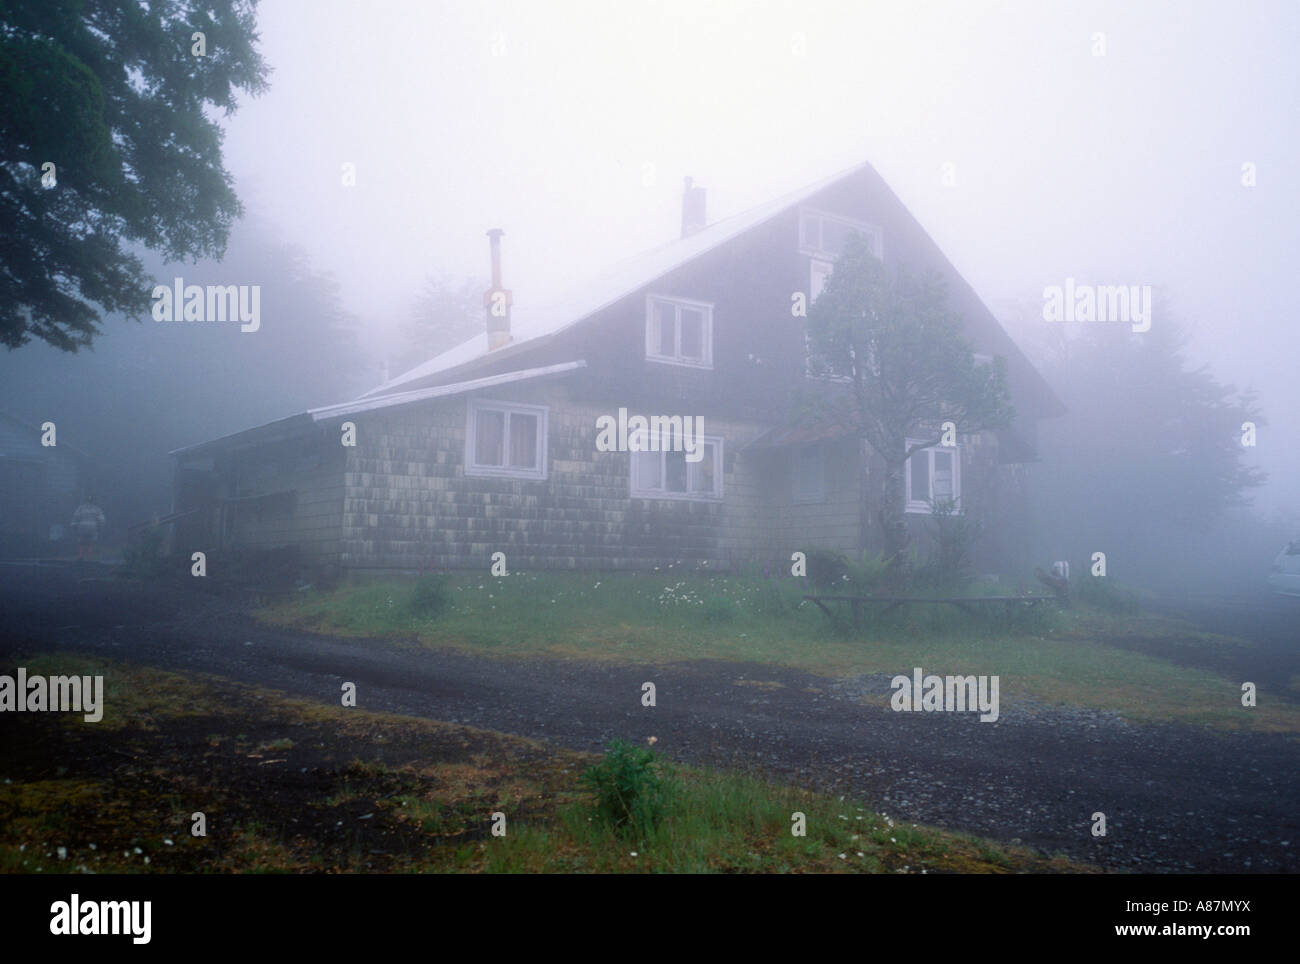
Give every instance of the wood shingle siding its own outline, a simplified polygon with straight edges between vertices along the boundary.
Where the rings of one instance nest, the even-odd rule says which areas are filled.
[[[737,469],[738,448],[767,428],[761,425],[709,418],[707,413],[644,411],[648,414],[703,414],[706,433],[724,437],[724,502],[630,497],[630,453],[596,451],[597,418],[615,413],[618,407],[576,401],[568,385],[556,384],[494,393],[494,398],[548,407],[549,471],[547,480],[466,477],[463,472],[467,401],[459,399],[358,420],[358,441],[345,474],[343,565],[350,569],[387,568],[401,569],[487,567],[492,553],[503,551],[511,568],[623,569],[662,566],[680,560],[726,567],[731,549],[752,545],[760,527],[746,481]]]

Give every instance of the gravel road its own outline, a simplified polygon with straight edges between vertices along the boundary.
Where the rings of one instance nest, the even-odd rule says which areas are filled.
[[[0,660],[9,665],[34,651],[87,652],[169,669],[211,673],[321,701],[338,701],[342,680],[356,682],[360,707],[457,722],[526,736],[581,750],[598,750],[610,737],[657,738],[657,749],[680,761],[732,765],[798,784],[857,797],[894,818],[942,826],[1066,854],[1113,869],[1158,872],[1295,872],[1300,870],[1300,741],[1291,734],[1233,734],[1182,725],[1138,725],[1104,712],[1003,701],[998,722],[981,724],[974,713],[894,713],[883,703],[890,677],[877,675],[835,680],[764,665],[705,661],[654,667],[548,659],[501,659],[377,640],[342,640],[260,625],[241,607],[219,597],[166,591],[105,578],[82,578],[66,568],[0,565]],[[1093,838],[1090,819],[1095,810],[1106,813],[1107,837]],[[644,681],[656,683],[657,706],[640,705]]]

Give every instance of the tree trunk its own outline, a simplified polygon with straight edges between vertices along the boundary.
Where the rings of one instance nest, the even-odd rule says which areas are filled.
[[[910,576],[910,558],[905,513],[904,462],[887,461],[885,466],[884,503],[880,511],[886,568],[886,581],[891,590],[897,592],[904,589]]]

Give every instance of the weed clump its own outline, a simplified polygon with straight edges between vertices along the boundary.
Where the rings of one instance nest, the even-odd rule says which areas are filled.
[[[444,574],[430,574],[422,577],[416,584],[409,603],[409,608],[412,614],[420,618],[430,619],[439,617],[449,610],[452,600],[448,576]]]
[[[636,747],[623,740],[614,740],[608,744],[605,757],[584,772],[582,782],[595,796],[595,817],[608,827],[621,832],[641,833],[652,829],[662,821],[675,790],[675,782],[671,774],[649,749]]]

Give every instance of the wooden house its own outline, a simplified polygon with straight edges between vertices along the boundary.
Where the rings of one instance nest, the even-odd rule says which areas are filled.
[[[725,570],[746,561],[789,565],[790,553],[814,546],[855,553],[879,551],[880,467],[861,439],[802,429],[794,417],[800,397],[824,383],[807,371],[804,319],[791,315],[793,293],[815,298],[847,236],[867,236],[882,259],[944,274],[968,339],[980,354],[1005,357],[1017,420],[1011,430],[960,437],[958,446],[915,455],[907,473],[909,519],[921,535],[931,499],[949,495],[984,523],[977,561],[985,571],[1024,569],[1016,557],[1025,524],[1025,465],[1034,460],[1037,421],[1063,414],[1060,401],[965,281],[870,165],[864,163],[737,216],[707,224],[703,190],[687,182],[680,239],[619,264],[560,303],[535,306],[501,286],[500,231],[489,232],[494,273],[481,334],[354,399],[176,451],[176,510],[189,512],[177,549],[295,546],[306,564],[344,571],[487,567],[494,552],[505,552],[510,568],[632,569],[679,563]],[[703,418],[697,462],[680,452],[601,451],[599,421],[620,412]]]

